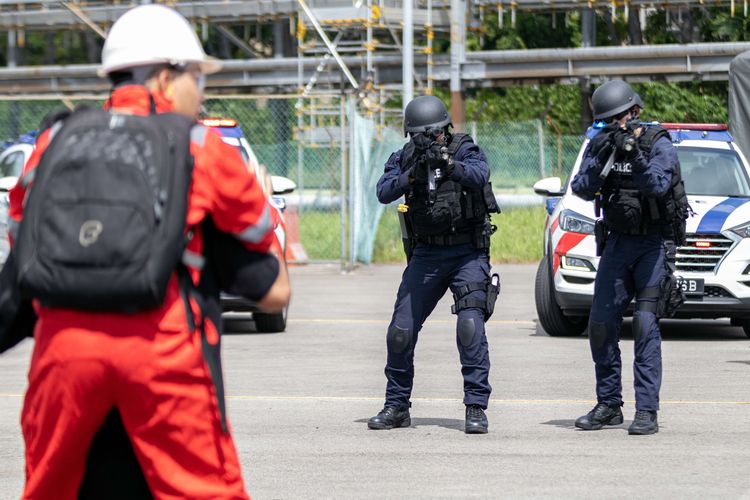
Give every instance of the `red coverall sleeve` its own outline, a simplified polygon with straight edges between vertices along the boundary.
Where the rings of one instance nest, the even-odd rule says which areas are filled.
[[[23,216],[23,207],[26,194],[31,185],[33,177],[33,171],[38,165],[43,154],[50,142],[50,128],[40,134],[36,141],[35,148],[24,167],[20,178],[15,187],[12,188],[9,193],[9,217],[8,224],[9,238],[12,245],[17,234],[18,228]]]
[[[268,251],[272,244],[276,220],[274,211],[255,174],[249,170],[236,148],[223,142],[216,132],[207,129],[204,141],[204,146],[195,153],[196,169],[194,176],[194,183],[206,182],[207,186],[195,186],[209,196],[206,207],[218,229],[235,236],[250,250],[262,252]]]

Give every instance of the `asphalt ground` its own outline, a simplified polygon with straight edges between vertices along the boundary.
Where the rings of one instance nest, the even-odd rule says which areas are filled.
[[[423,329],[416,353],[416,369],[411,428],[370,432],[365,421],[381,409],[384,390],[385,334],[403,266],[369,266],[344,275],[336,265],[310,265],[291,269],[294,293],[287,332],[279,334],[257,334],[251,321],[228,320],[223,350],[229,413],[249,492],[257,499],[315,498],[630,498],[638,496],[661,498],[750,498],[750,341],[739,328],[731,328],[726,321],[663,322],[664,377],[659,435],[629,437],[626,430],[634,413],[631,367],[633,339],[627,322],[622,334],[626,423],[606,430],[587,432],[574,429],[573,421],[594,405],[594,375],[586,338],[550,338],[536,326],[533,293],[534,266],[497,266],[504,286],[494,316],[487,325],[492,361],[491,382],[494,390],[488,413],[491,431],[486,435],[463,434],[462,384],[449,297],[445,297]],[[28,341],[0,358],[0,498],[18,498],[23,485],[23,445],[18,422],[32,342]]]

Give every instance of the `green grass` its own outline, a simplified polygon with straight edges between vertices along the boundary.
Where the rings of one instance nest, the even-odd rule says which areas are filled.
[[[340,211],[303,210],[299,217],[299,238],[310,260],[339,260],[341,253],[341,240]]]
[[[493,222],[498,228],[492,238],[491,249],[491,263],[525,263],[538,261],[542,257],[543,227],[545,212],[543,207],[507,208],[502,214],[493,216]],[[340,216],[338,211],[320,211],[308,210],[299,215],[299,225],[300,239],[308,255],[311,260],[336,260],[340,259],[341,239]],[[393,208],[388,208],[381,218],[376,235],[373,257],[373,262],[380,263],[404,262],[405,258],[401,241],[397,215]]]

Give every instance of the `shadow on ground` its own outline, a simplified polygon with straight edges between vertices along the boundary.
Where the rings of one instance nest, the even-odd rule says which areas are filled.
[[[411,418],[411,428],[426,427],[433,426],[464,432],[464,427],[465,423],[464,420],[441,418]],[[363,418],[356,420],[354,422],[367,424],[368,418]]]
[[[257,329],[253,320],[249,317],[246,319],[228,319],[224,318],[222,322],[223,324],[223,332],[233,334],[245,334],[249,333],[260,334]]]
[[[660,327],[663,341],[667,342],[674,341],[714,341],[718,340],[733,341],[750,341],[750,340],[741,327],[734,327],[730,325],[728,320],[661,320]],[[545,337],[559,341],[587,341],[587,330],[582,335],[569,337],[549,337],[538,322],[535,331],[531,336]],[[622,340],[633,341],[632,326],[632,318],[626,318],[623,323],[620,335]]]
[[[593,431],[586,431],[575,427],[575,419],[561,419],[559,420],[551,420],[540,423],[543,425],[547,425],[554,426],[560,428],[566,429],[573,430],[577,432],[595,432]],[[599,430],[618,430],[627,429],[630,423],[627,419],[623,424],[612,426],[606,426]]]

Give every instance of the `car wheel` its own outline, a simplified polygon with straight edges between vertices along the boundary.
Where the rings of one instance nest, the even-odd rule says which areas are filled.
[[[750,337],[750,319],[746,319],[742,320],[741,325],[746,336]]]
[[[280,313],[273,314],[263,313],[254,313],[253,318],[258,332],[267,333],[276,333],[285,331],[288,311],[288,306]]]
[[[540,263],[537,271],[535,285],[535,297],[536,307],[539,319],[541,325],[548,335],[553,336],[578,336],[584,331],[587,325],[587,317],[569,317],[564,315],[555,298],[552,276],[550,274],[549,258],[545,256]]]

